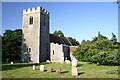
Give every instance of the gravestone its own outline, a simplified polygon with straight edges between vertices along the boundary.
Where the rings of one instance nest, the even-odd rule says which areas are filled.
[[[61,58],[61,63],[64,63],[64,57]]]
[[[59,68],[57,68],[56,71],[57,74],[60,74],[61,73],[61,69]]]
[[[13,62],[10,63],[13,64]]]
[[[35,70],[35,65],[33,65],[33,70]]]
[[[78,76],[78,74],[77,67],[72,67],[71,72],[72,76]]]
[[[76,67],[77,65],[77,60],[73,59],[75,60],[72,60],[72,67]]]
[[[70,61],[69,60],[65,60],[66,64],[70,64]]]
[[[47,69],[47,72],[51,72],[52,70],[51,66],[50,68],[49,66]]]
[[[44,71],[44,67],[45,69],[44,65],[40,65],[40,71]]]
[[[50,60],[46,60],[46,62],[50,63]]]

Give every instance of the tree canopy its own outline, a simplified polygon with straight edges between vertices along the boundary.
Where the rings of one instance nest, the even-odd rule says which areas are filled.
[[[116,55],[120,55],[119,51],[118,53],[119,47],[119,45],[118,44],[114,44],[114,42],[119,43],[115,41],[117,41],[117,39],[113,33],[112,35],[112,39],[108,39],[107,37],[100,34],[100,32],[98,32],[98,36],[93,38],[94,39],[90,41],[86,40],[88,41],[83,40],[79,46],[73,54],[78,60],[86,61],[91,62],[96,62],[100,64],[119,64],[118,61],[119,59],[120,61],[120,58]]]
[[[113,32],[112,35],[111,41],[116,42],[117,40],[116,36]]]
[[[6,30],[2,37],[2,55],[4,57],[2,57],[4,61],[6,59],[4,58],[8,58],[12,60],[15,59],[20,59],[21,55],[21,51],[22,37],[22,30],[21,29],[18,29],[14,30]]]
[[[54,31],[54,33],[53,34],[60,37],[64,37],[64,35],[62,31],[58,30],[59,31]]]
[[[75,46],[79,45],[79,43],[76,39],[71,37],[67,37],[67,38],[71,43],[74,47]],[[54,31],[54,33],[53,34],[60,37],[65,37],[63,32],[59,30],[58,31]]]
[[[79,43],[76,39],[71,37],[67,37],[69,41],[70,41],[73,46],[78,46],[79,44]]]

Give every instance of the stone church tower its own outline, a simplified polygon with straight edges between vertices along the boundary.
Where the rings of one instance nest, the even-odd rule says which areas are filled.
[[[49,12],[44,9],[41,7],[36,7],[34,8],[24,9],[23,12],[22,32],[23,30],[22,34],[23,32],[22,51],[22,61],[26,62],[30,62],[37,63],[42,62],[48,60],[50,60],[50,47],[49,32]]]

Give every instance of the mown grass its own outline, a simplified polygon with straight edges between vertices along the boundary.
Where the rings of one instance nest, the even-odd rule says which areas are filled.
[[[30,63],[14,63],[13,65],[9,64],[2,64],[2,77],[5,78],[118,78],[118,66],[106,66],[100,65],[102,66],[97,66],[96,64],[92,64],[87,62],[78,62],[78,76],[76,77],[71,76],[71,64],[61,63],[43,63],[37,64],[37,63],[33,65],[36,65],[36,69],[34,72],[32,69],[32,65],[34,64]],[[39,70],[39,66],[40,64],[44,64],[45,66],[45,68],[50,67],[52,67],[53,71],[53,72],[50,73],[46,71],[44,72],[40,72]],[[62,70],[61,74],[57,74],[54,70],[57,68],[61,68]]]

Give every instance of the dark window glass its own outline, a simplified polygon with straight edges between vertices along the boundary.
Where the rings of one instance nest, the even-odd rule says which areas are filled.
[[[31,16],[29,20],[29,23],[30,25],[33,24],[33,17]]]
[[[54,49],[53,51],[53,56],[54,54]]]

